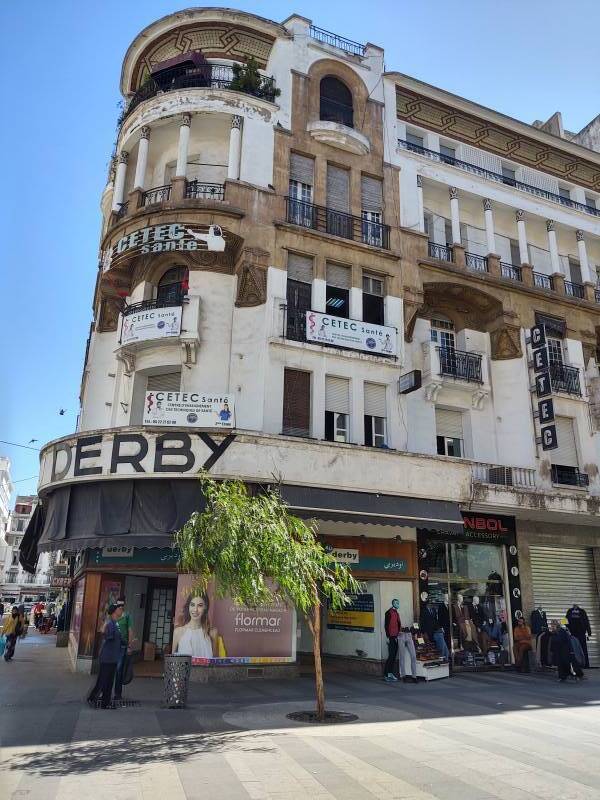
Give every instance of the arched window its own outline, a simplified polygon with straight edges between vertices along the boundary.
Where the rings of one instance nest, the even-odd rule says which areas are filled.
[[[157,294],[157,302],[167,305],[180,303],[183,296],[187,291],[187,268],[183,266],[176,266],[167,270],[159,280]]]
[[[353,127],[353,105],[352,94],[346,85],[337,78],[329,76],[322,79],[320,83],[320,119],[324,121],[330,121],[342,124],[348,127]]]

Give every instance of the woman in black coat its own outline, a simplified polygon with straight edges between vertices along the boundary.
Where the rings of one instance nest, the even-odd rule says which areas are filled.
[[[558,679],[563,682],[568,678],[571,673],[571,667],[572,665],[577,678],[583,678],[583,672],[580,667],[572,656],[571,647],[570,635],[560,623],[558,620],[552,620],[550,627],[551,633],[551,637],[550,650],[552,658],[552,663],[557,666],[558,672]]]

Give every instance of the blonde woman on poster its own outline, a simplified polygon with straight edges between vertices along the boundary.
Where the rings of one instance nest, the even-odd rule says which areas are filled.
[[[218,630],[210,624],[209,614],[210,604],[207,593],[200,595],[191,595],[186,598],[182,611],[183,619],[183,625],[174,628],[173,641],[173,652],[195,658],[209,659],[218,656]]]

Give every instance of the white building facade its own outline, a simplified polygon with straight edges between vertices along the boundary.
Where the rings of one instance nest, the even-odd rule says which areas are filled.
[[[70,646],[74,666],[89,670],[97,653],[96,623],[109,597],[125,594],[142,637],[165,653],[182,618],[172,534],[202,502],[195,475],[201,467],[217,478],[238,477],[257,486],[280,479],[284,496],[297,513],[316,519],[325,545],[350,562],[366,588],[343,619],[325,614],[323,651],[357,669],[379,671],[385,652],[384,611],[397,596],[406,625],[436,617],[458,667],[489,667],[512,662],[512,626],[541,604],[554,616],[578,601],[600,625],[596,573],[599,503],[596,338],[600,319],[595,270],[600,261],[600,156],[573,141],[518,122],[396,73],[383,73],[383,50],[327,33],[296,14],[280,24],[245,13],[211,8],[181,12],[156,21],[134,40],[124,59],[120,88],[126,101],[109,179],[101,200],[103,222],[93,319],[84,367],[79,431],[42,448],[40,483],[45,518],[37,533],[39,550],[77,553]],[[265,675],[291,668],[308,643],[302,622],[293,618],[287,628],[259,642],[232,632],[200,667],[230,669],[242,677],[259,664]],[[547,365],[535,373],[528,330],[537,325],[545,332]],[[555,591],[565,564],[573,571],[572,588]],[[538,402],[550,399],[552,415],[540,426]],[[534,392],[536,376],[547,373],[548,393]],[[420,661],[436,660],[432,641],[423,645]]]
[[[29,603],[36,601],[41,597],[47,600],[51,582],[51,568],[57,560],[57,554],[53,552],[41,552],[36,565],[35,572],[31,573],[23,569],[20,563],[20,549],[23,538],[36,507],[38,500],[37,496],[17,495],[15,501],[14,508],[10,511],[5,536],[6,549],[0,586],[0,593],[4,601]]]

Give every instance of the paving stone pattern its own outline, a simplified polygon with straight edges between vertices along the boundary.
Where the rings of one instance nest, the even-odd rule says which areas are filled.
[[[162,680],[138,677],[127,689],[127,697],[140,704],[113,710],[93,710],[82,702],[92,679],[69,672],[67,650],[54,648],[55,638],[32,633],[18,645],[13,663],[0,662],[0,732],[2,748],[0,791],[1,800],[219,800],[363,800],[373,798],[415,800],[554,800],[600,800],[600,675],[591,670],[585,683],[560,684],[550,675],[495,674],[463,675],[427,684],[388,684],[371,677],[331,675],[326,682],[329,707],[358,714],[358,722],[324,727],[297,724],[285,718],[288,711],[312,708],[312,679],[191,685],[189,708],[182,710],[161,709]]]

